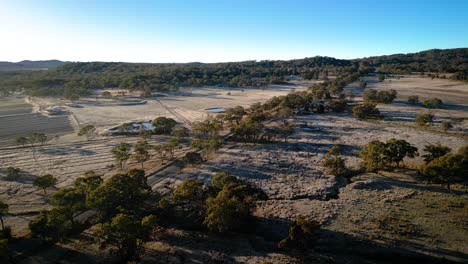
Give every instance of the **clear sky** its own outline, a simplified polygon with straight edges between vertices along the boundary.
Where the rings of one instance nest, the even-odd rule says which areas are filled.
[[[0,0],[0,61],[10,61],[52,59],[75,61],[179,62],[206,62],[301,58],[319,55],[341,58],[353,58],[377,55],[414,52],[434,48],[447,48],[468,47],[468,0],[340,0],[306,0],[302,1],[286,0],[184,0],[149,1],[139,0]]]

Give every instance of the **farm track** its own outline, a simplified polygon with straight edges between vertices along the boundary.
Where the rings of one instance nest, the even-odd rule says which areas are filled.
[[[162,102],[158,99],[155,99],[159,104],[174,116],[186,124],[186,125],[191,126],[191,121],[180,114],[169,106]]]

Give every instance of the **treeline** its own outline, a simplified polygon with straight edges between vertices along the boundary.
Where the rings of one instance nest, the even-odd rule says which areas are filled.
[[[430,50],[417,53],[373,57],[351,60],[344,60],[320,56],[302,59],[283,61],[251,61],[220,63],[160,63],[156,64],[144,63],[98,62],[85,62],[69,63],[48,71],[10,72],[0,72],[0,93],[6,95],[16,91],[23,91],[30,95],[37,96],[44,96],[49,95],[56,96],[87,95],[91,89],[108,88],[116,88],[149,91],[168,91],[175,90],[182,86],[195,86],[214,85],[238,87],[261,87],[271,84],[287,82],[287,76],[300,76],[305,79],[322,79],[327,80],[329,76],[341,75],[350,72],[362,75],[377,70],[382,73],[405,74],[413,72],[423,72],[452,73],[451,78],[457,80],[468,80],[468,49],[448,49],[446,50]]]
[[[181,86],[192,86],[215,85],[239,87],[252,86],[263,86],[274,83],[283,83],[287,75],[306,75],[316,71],[322,76],[342,72],[344,67],[352,67],[353,63],[349,61],[326,57],[314,57],[297,60],[283,61],[252,61],[221,63],[152,64],[136,63],[92,62],[86,63],[82,62],[66,64],[53,70],[22,73],[4,73],[0,81],[0,86],[5,94],[13,91],[22,90],[31,95],[63,95],[67,97],[72,94],[85,95],[92,89],[107,88],[117,88],[135,90],[164,91],[174,90]]]
[[[468,81],[468,48],[461,48],[457,49],[443,49],[445,50],[435,49],[415,53],[405,54],[396,54],[392,55],[363,58],[354,60],[354,62],[358,62],[366,67],[376,67],[381,73],[406,74],[413,72],[426,72],[449,73],[454,73],[451,77],[451,79]]]

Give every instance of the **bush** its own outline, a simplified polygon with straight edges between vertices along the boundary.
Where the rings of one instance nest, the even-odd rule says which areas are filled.
[[[370,102],[383,103],[388,104],[393,102],[393,101],[396,97],[397,93],[395,90],[385,91],[378,91],[371,89],[367,89],[369,90],[364,91],[363,97],[364,101]]]
[[[38,177],[34,180],[33,185],[39,188],[43,189],[44,194],[47,194],[46,189],[49,188],[56,186],[57,180],[54,176],[50,174],[46,174],[46,175]]]
[[[408,103],[414,105],[418,104],[419,102],[419,97],[415,95],[411,96],[409,96],[408,99]]]
[[[238,197],[236,194],[236,187],[232,186],[225,186],[221,192],[214,198],[210,197],[207,201],[207,215],[204,221],[204,223],[208,229],[219,232],[234,231],[245,231],[249,230],[252,223],[251,215],[251,211],[254,206],[254,199],[251,197]]]
[[[116,249],[111,249],[110,253],[118,255],[122,263],[131,263],[131,261],[139,260],[140,256],[144,251],[144,243],[150,239],[150,236],[155,226],[156,218],[151,215],[140,219],[132,215],[120,214],[114,217],[110,223],[103,224],[95,234],[97,240],[103,245],[109,245],[114,247]]]
[[[52,241],[53,242],[57,241],[61,241],[71,232],[72,228],[72,223],[68,221],[66,215],[58,209],[53,209],[49,211],[43,209],[39,215],[32,219],[29,224],[29,228],[32,236],[48,241]]]
[[[363,160],[367,171],[375,171],[381,169],[385,167],[386,161],[383,154],[384,154],[385,148],[385,143],[376,140],[370,142],[363,147],[359,153],[359,155]]]
[[[447,121],[443,121],[442,123],[441,121],[441,126],[444,131],[448,131],[449,129],[453,128],[453,126],[451,122]]]
[[[414,157],[419,155],[418,150],[418,149],[410,144],[404,140],[391,139],[385,142],[385,149],[384,153],[385,159],[388,163],[395,163],[397,167],[399,167],[401,160],[402,162],[405,157],[415,158]]]
[[[340,100],[332,100],[328,105],[328,109],[333,112],[340,113],[345,111],[347,106],[347,100],[343,99],[338,99]]]
[[[370,142],[364,146],[361,150],[359,154],[362,159],[363,159],[365,167],[367,171],[376,171],[390,165],[393,163],[395,163],[397,167],[406,156],[412,158],[418,155],[417,148],[413,146],[404,140],[390,139],[386,143],[375,140]]]
[[[443,104],[442,100],[441,100],[437,98],[432,98],[434,99],[429,99],[424,101],[422,104],[423,107],[434,109],[437,108],[442,108],[442,104]]]
[[[429,113],[425,113],[427,114],[421,114],[416,117],[415,120],[416,125],[421,126],[431,125],[433,121],[434,117],[435,116]]]
[[[303,215],[298,215],[294,223],[290,226],[289,233],[288,237],[282,240],[278,244],[278,248],[282,249],[297,250],[308,250],[312,246],[313,246],[318,236],[317,232],[320,228],[319,222],[312,220],[306,219]]]
[[[224,172],[220,172],[213,175],[211,182],[211,186],[219,191],[223,189],[225,186],[232,185],[236,185],[240,183],[237,177],[236,177]]]
[[[181,125],[177,125],[179,126],[175,126],[172,131],[171,134],[179,140],[183,139],[189,136],[189,129]]]
[[[104,182],[90,193],[86,200],[86,207],[94,209],[98,212],[101,219],[105,220],[119,213],[126,213],[137,214],[142,212],[145,202],[149,199],[151,192],[151,188],[147,183],[147,179],[144,170],[132,169],[125,174],[115,174]]]
[[[200,153],[194,152],[187,152],[185,156],[185,161],[188,163],[195,164],[203,162],[203,159]]]
[[[466,156],[460,153],[460,152],[455,154],[449,153],[434,159],[427,164],[421,166],[420,173],[429,181],[437,183],[446,184],[448,189],[450,190],[450,185],[456,180],[468,180],[468,160]]]
[[[327,153],[323,161],[322,162],[322,166],[326,167],[326,173],[338,176],[341,176],[345,174],[347,170],[346,171],[345,163],[344,159],[340,157],[340,154],[341,150],[339,146],[333,146]]]
[[[21,170],[19,168],[13,167],[9,166],[11,167],[7,167],[6,172],[6,177],[5,179],[9,181],[13,181],[18,180],[18,179],[20,175]]]
[[[169,134],[171,133],[173,128],[177,125],[177,123],[174,119],[170,118],[163,117],[159,117],[155,119],[152,124],[154,127],[154,128],[153,132],[156,134]]]
[[[371,103],[363,103],[365,104],[358,105],[353,108],[353,114],[356,118],[361,119],[382,119],[383,117],[378,109],[377,109],[375,104]]]
[[[325,112],[325,108],[323,104],[318,104],[316,107],[316,113],[321,114],[323,114]]]
[[[421,157],[423,157],[425,162],[428,163],[435,159],[445,155],[451,152],[451,148],[444,146],[439,143],[437,144],[430,144],[425,146],[423,150],[427,153]]]
[[[26,143],[28,143],[28,138],[24,136],[19,136],[17,137],[16,137],[15,141],[17,145],[25,146]]]

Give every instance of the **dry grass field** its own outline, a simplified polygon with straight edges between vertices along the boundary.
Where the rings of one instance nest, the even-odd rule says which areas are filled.
[[[347,179],[326,174],[321,164],[325,154],[333,145],[342,145],[347,166],[354,169],[360,166],[359,149],[371,140],[404,139],[421,150],[429,143],[440,143],[455,150],[468,144],[468,84],[445,80],[405,76],[399,79],[393,78],[380,82],[371,77],[365,79],[368,83],[367,89],[386,90],[395,89],[399,95],[394,103],[377,105],[386,118],[382,121],[359,121],[349,113],[297,116],[290,120],[296,131],[284,142],[261,144],[243,144],[231,142],[213,154],[202,164],[169,171],[161,180],[152,180],[153,190],[159,191],[171,189],[184,179],[195,178],[208,182],[213,174],[220,171],[228,172],[262,189],[269,196],[268,200],[258,202],[254,215],[260,220],[254,235],[245,237],[233,234],[225,236],[208,233],[167,228],[161,231],[157,241],[149,242],[142,263],[263,263],[303,263],[296,255],[271,250],[277,241],[287,235],[289,225],[299,213],[322,223],[320,238],[314,251],[316,258],[304,263],[362,263],[363,257],[391,263],[394,258],[414,263],[421,260],[428,262],[436,261],[434,257],[464,263],[468,258],[467,236],[468,198],[466,186],[456,184],[451,193],[441,185],[425,184],[417,179],[415,169],[398,169],[392,172],[366,173]],[[2,148],[0,154],[0,169],[13,165],[25,171],[18,181],[7,181],[0,176],[0,199],[9,202],[11,214],[5,222],[13,227],[15,234],[25,234],[27,222],[43,208],[47,208],[47,197],[31,185],[32,179],[47,172],[59,178],[58,188],[68,186],[85,171],[93,170],[107,177],[118,171],[110,153],[110,148],[121,142],[135,143],[137,137],[99,137],[88,142],[70,136],[35,149],[14,147]],[[180,122],[201,120],[210,114],[203,109],[214,107],[248,106],[275,96],[287,94],[292,89],[305,89],[310,83],[296,82],[294,86],[272,86],[267,89],[183,88],[179,94],[172,94],[134,106],[99,106],[84,102],[82,108],[67,107],[81,124],[94,124],[100,129],[132,120],[146,120],[161,116],[173,117]],[[41,251],[23,263],[42,263],[46,260],[58,263],[85,261],[89,263],[104,263],[106,259],[95,245],[90,242],[90,229],[79,236]],[[444,101],[444,108],[431,110],[436,117],[434,126],[428,129],[414,126],[414,116],[430,111],[420,106],[409,105],[406,98],[410,95],[418,95],[421,100],[437,97]],[[48,98],[37,98],[33,101],[41,106],[62,104],[60,100]],[[361,101],[363,89],[354,83],[345,88],[354,92],[354,101]],[[147,173],[151,174],[161,166],[161,160],[154,158],[146,164]],[[450,119],[454,124],[454,128],[446,132],[439,128],[439,122]],[[422,157],[403,161],[410,167],[422,162]],[[165,137],[153,137],[152,144],[164,143]],[[179,149],[180,155],[189,149]],[[128,167],[140,165],[131,162]]]

